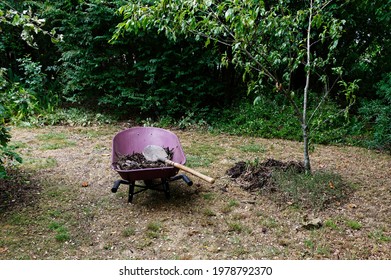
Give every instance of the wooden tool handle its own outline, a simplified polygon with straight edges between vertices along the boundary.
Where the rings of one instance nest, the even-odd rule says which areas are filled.
[[[165,159],[164,162],[177,168],[190,173],[212,184],[215,182],[215,179],[206,175],[203,174],[195,170],[183,165],[179,163],[177,163],[167,159]]]

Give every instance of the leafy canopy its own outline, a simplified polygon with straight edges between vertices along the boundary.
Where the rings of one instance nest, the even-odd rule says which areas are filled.
[[[294,76],[306,66],[321,84],[329,86],[327,74],[333,71],[337,76],[341,74],[341,69],[334,65],[335,61],[333,55],[343,31],[344,20],[339,20],[333,17],[331,1],[314,1],[312,9],[313,13],[311,39],[313,49],[312,56],[313,60],[310,65],[306,65],[305,57],[307,52],[306,41],[306,33],[310,8],[305,2],[296,3],[286,0],[276,1],[272,4],[266,4],[262,1],[253,1],[249,0],[239,1],[230,0],[220,1],[160,0],[149,6],[147,1],[134,1],[120,8],[119,12],[123,15],[124,20],[118,25],[113,40],[117,40],[124,32],[156,29],[160,32],[164,32],[169,38],[175,39],[182,34],[200,39],[205,37],[205,45],[215,42],[232,47],[233,57],[225,56],[223,62],[232,62],[246,70],[244,78],[253,80],[250,89],[261,93],[265,83],[271,83],[276,85],[276,90],[285,94],[287,98],[295,102]],[[297,103],[295,112],[299,114]]]
[[[269,2],[248,0],[224,0],[220,1],[202,0],[197,1],[189,0],[163,0],[150,3],[146,1],[134,1],[119,9],[124,19],[117,27],[113,40],[117,40],[126,31],[137,32],[141,30],[148,30],[156,28],[174,40],[180,35],[193,36],[198,39],[205,38],[206,47],[212,42],[230,47],[231,56],[226,53],[222,63],[232,62],[239,67],[245,70],[244,78],[252,81],[248,89],[261,94],[264,90],[265,84],[272,84],[276,93],[282,94],[289,100],[302,127],[304,143],[306,169],[310,170],[308,151],[308,125],[322,106],[331,90],[336,84],[342,74],[342,68],[337,66],[334,54],[342,34],[345,21],[335,18],[333,12],[335,5],[332,0],[310,0],[297,3],[289,0],[282,0]],[[305,87],[295,88],[294,83],[296,77],[301,73],[305,79]],[[352,96],[352,90],[346,89],[346,95],[349,100]],[[312,114],[307,115],[308,106],[313,106]],[[349,88],[350,84],[340,84]],[[311,105],[309,95],[313,96]],[[330,82],[330,76],[334,76],[332,82]],[[310,81],[314,84],[310,88]]]

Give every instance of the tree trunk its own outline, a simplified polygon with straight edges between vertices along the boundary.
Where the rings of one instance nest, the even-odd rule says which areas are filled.
[[[303,149],[304,153],[304,162],[305,172],[308,174],[312,173],[311,172],[311,166],[309,154],[309,135],[308,126],[305,124],[302,125],[303,141],[304,145]]]
[[[309,153],[309,133],[307,121],[307,112],[308,98],[308,94],[310,83],[310,76],[311,72],[310,68],[311,64],[311,49],[310,51],[311,43],[311,33],[312,15],[313,1],[311,0],[310,3],[310,12],[308,21],[307,40],[307,50],[306,73],[306,82],[304,90],[303,110],[302,123],[301,121],[302,126],[303,140],[304,148],[303,146],[304,154],[304,165],[306,173],[311,173],[311,167]]]

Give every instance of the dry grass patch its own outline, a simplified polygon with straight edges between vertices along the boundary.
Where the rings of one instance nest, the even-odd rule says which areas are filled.
[[[136,195],[133,204],[127,204],[127,188],[122,186],[116,194],[110,192],[112,185],[119,177],[110,167],[111,143],[113,136],[127,125],[120,124],[115,126],[19,128],[12,129],[13,140],[19,145],[18,151],[27,162],[14,171],[17,179],[0,183],[1,197],[0,222],[0,259],[7,259],[357,259],[390,259],[391,245],[391,209],[390,176],[391,156],[353,147],[317,146],[312,156],[314,170],[328,170],[340,176],[341,180],[355,186],[354,191],[346,194],[346,198],[322,204],[322,208],[309,204],[305,207],[296,207],[305,198],[301,184],[296,183],[296,189],[289,187],[292,191],[285,199],[278,199],[277,193],[248,192],[226,175],[225,171],[238,161],[253,162],[258,158],[259,162],[272,158],[283,161],[302,160],[301,144],[297,142],[222,135],[214,135],[199,131],[172,130],[180,139],[189,163],[193,162],[197,170],[218,179],[215,184],[210,185],[190,175],[195,184],[190,187],[179,181],[170,183],[171,199],[167,201],[161,192],[147,191]],[[45,142],[68,141],[75,144],[60,146],[54,150],[45,148]],[[307,230],[302,224],[314,219],[322,220],[322,226]],[[53,139],[42,139],[47,134],[52,135]],[[336,180],[332,178],[332,183],[336,188]],[[326,183],[327,191],[333,189]]]

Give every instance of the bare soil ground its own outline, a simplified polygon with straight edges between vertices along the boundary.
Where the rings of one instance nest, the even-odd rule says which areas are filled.
[[[271,158],[285,161],[302,160],[301,144],[296,142],[224,135],[215,135],[197,130],[191,131],[171,130],[179,136],[190,166],[217,179],[213,186],[190,175],[195,185],[189,187],[182,181],[171,182],[171,199],[167,201],[161,192],[147,191],[136,195],[132,204],[127,204],[127,189],[123,184],[115,195],[110,191],[114,181],[120,179],[118,174],[110,169],[111,140],[116,133],[126,128],[126,123],[114,126],[76,127],[12,128],[13,142],[24,159],[24,164],[14,171],[11,180],[0,182],[0,259],[228,259],[391,259],[391,156],[357,147],[317,146],[311,155],[313,168],[337,172],[354,190],[347,199],[335,203],[325,210],[308,210],[277,202],[272,196],[257,192],[248,192],[226,175],[226,171],[239,161],[265,160]],[[322,222],[320,227],[307,228],[302,225],[314,219]]]

